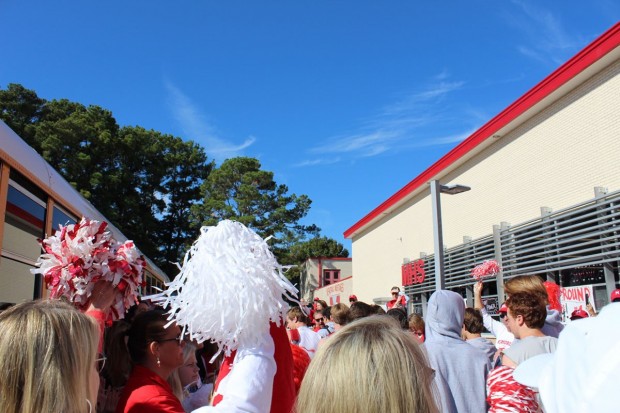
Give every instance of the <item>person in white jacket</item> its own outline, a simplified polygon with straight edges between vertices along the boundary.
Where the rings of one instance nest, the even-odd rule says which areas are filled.
[[[483,286],[483,282],[479,281],[474,285],[474,308],[480,310],[481,314],[482,314],[484,327],[492,334],[496,337],[495,347],[497,348],[496,361],[498,357],[505,349],[510,347],[515,338],[513,334],[508,329],[505,323],[506,322],[507,308],[505,304],[500,307],[499,312],[501,322],[494,319],[489,315],[482,301],[481,295]]]

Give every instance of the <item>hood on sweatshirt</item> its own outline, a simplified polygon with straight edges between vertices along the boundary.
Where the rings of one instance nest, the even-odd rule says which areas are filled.
[[[547,314],[545,324],[542,329],[542,332],[546,335],[558,338],[560,333],[564,329],[564,324],[562,324],[560,312],[547,306]]]
[[[446,290],[440,290],[433,293],[428,302],[428,306],[426,318],[426,339],[431,341],[436,340],[440,340],[447,337],[461,340],[461,330],[463,323],[465,306],[463,298],[457,293]]]

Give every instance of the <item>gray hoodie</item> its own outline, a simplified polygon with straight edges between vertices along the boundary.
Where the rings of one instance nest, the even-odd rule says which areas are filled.
[[[439,393],[437,402],[442,413],[486,413],[486,378],[489,367],[489,361],[484,353],[462,340],[460,335],[463,322],[465,305],[462,297],[456,293],[444,290],[439,290],[432,294],[429,300],[426,318],[426,340],[424,344],[429,358],[430,365],[435,371],[434,380]]]
[[[561,321],[561,315],[556,309],[551,309],[549,305],[547,305],[547,314],[545,324],[541,330],[545,335],[553,337],[558,338],[561,331],[563,330],[564,326]]]

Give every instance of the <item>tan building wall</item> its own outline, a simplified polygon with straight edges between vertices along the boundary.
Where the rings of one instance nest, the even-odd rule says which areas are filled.
[[[540,217],[540,206],[558,210],[594,198],[594,186],[605,186],[611,191],[620,190],[620,59],[610,63],[549,105],[537,109],[528,120],[511,125],[513,129],[496,138],[491,138],[492,143],[453,169],[436,177],[444,183],[457,183],[470,186],[471,191],[452,196],[441,195],[444,243],[449,247],[461,244],[465,235],[477,238],[492,233],[492,226],[506,220],[513,224]],[[353,287],[360,300],[370,302],[392,286],[401,284],[401,266],[404,258],[418,258],[421,252],[433,253],[432,208],[429,189],[427,184],[417,195],[352,238],[352,252],[355,276]]]
[[[320,276],[325,270],[336,269],[340,269],[340,280],[351,277],[352,275],[352,258],[330,257],[317,257],[307,259],[303,265],[301,271],[300,297],[308,301],[312,300],[316,297],[315,290],[324,286]]]

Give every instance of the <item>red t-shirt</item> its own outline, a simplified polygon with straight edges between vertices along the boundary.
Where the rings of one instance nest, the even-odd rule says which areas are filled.
[[[169,384],[161,377],[151,370],[141,366],[135,365],[120,398],[116,409],[116,413],[185,413],[182,404],[174,394]]]

